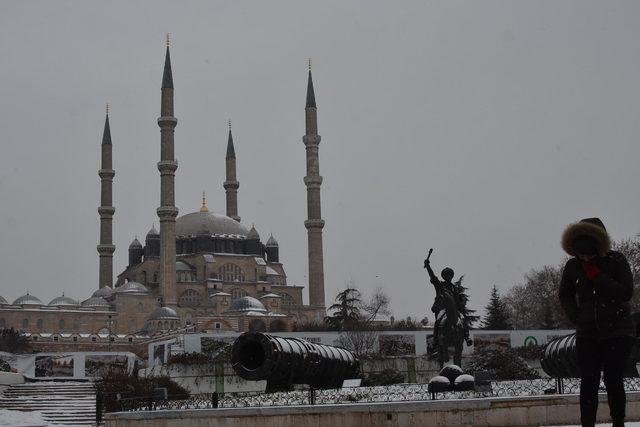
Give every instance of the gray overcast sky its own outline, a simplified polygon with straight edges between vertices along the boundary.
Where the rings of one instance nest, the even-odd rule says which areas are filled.
[[[306,58],[312,56],[319,120],[323,212],[327,301],[351,278],[367,293],[380,284],[391,294],[395,316],[424,315],[435,297],[421,264],[429,247],[436,247],[432,260],[438,271],[446,265],[465,275],[474,309],[483,309],[494,282],[502,291],[519,282],[531,267],[562,261],[559,237],[565,224],[586,216],[601,216],[615,240],[639,233],[640,200],[637,196],[640,122],[640,2],[628,1],[336,1],[112,1],[0,2],[0,294],[10,301],[28,291],[46,301],[62,293],[84,300],[98,285],[98,240],[99,150],[106,101],[112,105],[111,124],[114,144],[115,270],[120,273],[127,261],[127,247],[136,233],[141,239],[155,221],[159,198],[159,129],[157,125],[165,33],[171,32],[176,105],[177,204],[182,214],[198,210],[201,191],[206,191],[210,210],[224,213],[224,160],[227,118],[233,119],[240,184],[239,210],[245,224],[254,223],[264,240],[272,231],[278,240],[290,283],[306,285],[305,154],[303,143]]]

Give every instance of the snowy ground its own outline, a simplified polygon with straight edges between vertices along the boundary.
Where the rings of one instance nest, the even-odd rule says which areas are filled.
[[[0,409],[0,426],[47,426],[49,425],[41,416],[40,412],[31,412],[13,411],[2,409]]]

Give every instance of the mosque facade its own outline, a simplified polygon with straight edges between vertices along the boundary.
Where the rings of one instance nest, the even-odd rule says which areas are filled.
[[[47,303],[28,293],[10,302],[0,296],[0,328],[19,329],[35,337],[72,337],[109,336],[132,337],[188,329],[201,331],[222,330],[242,331],[251,330],[283,331],[322,319],[325,314],[322,232],[325,221],[321,218],[320,193],[322,178],[319,174],[318,147],[321,139],[317,132],[317,112],[312,76],[309,68],[305,113],[306,132],[302,139],[306,149],[307,174],[304,179],[307,190],[308,218],[304,223],[308,235],[309,305],[303,304],[303,287],[290,284],[279,255],[279,244],[272,234],[264,241],[254,226],[248,227],[242,223],[238,211],[238,191],[240,186],[236,172],[236,157],[232,131],[229,125],[226,158],[226,178],[223,184],[226,194],[226,214],[210,212],[203,192],[200,210],[180,215],[175,203],[174,178],[179,166],[174,157],[174,130],[178,123],[174,113],[173,97],[174,91],[170,52],[167,44],[161,91],[160,127],[160,160],[157,165],[160,176],[160,204],[157,210],[159,230],[152,226],[142,242],[135,238],[128,247],[128,266],[114,277],[113,256],[116,248],[112,240],[112,229],[116,210],[112,201],[115,172],[112,162],[112,141],[108,110],[106,115],[101,148],[101,167],[98,173],[101,181],[101,204],[98,210],[100,221],[98,287],[89,298],[79,301],[64,294]]]

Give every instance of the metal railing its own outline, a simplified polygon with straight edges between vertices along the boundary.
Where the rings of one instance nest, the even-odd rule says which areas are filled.
[[[330,405],[356,403],[402,402],[436,400],[450,400],[495,397],[521,397],[560,394],[578,394],[580,380],[576,378],[555,379],[551,378],[528,380],[492,381],[480,390],[433,392],[427,384],[401,384],[384,386],[360,387],[333,389],[310,389],[271,393],[249,392],[218,393],[169,396],[169,398],[159,398],[152,396],[138,396],[118,398],[114,396],[103,396],[98,393],[96,409],[99,413],[101,408],[107,412],[165,410],[232,408],[312,405]],[[625,378],[625,391],[640,391],[640,378]],[[604,386],[601,382],[600,391],[605,392]]]

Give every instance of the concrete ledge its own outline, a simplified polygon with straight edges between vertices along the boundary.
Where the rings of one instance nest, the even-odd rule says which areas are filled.
[[[167,410],[111,413],[105,416],[106,427],[152,426],[167,427],[181,426],[190,427],[216,426],[235,427],[254,426],[273,427],[365,426],[369,427],[440,426],[454,427],[459,426],[533,426],[579,424],[579,397],[574,394],[515,398],[495,398],[431,401],[304,406],[187,410]],[[627,420],[640,420],[640,392],[628,392],[627,397]],[[609,421],[609,410],[605,395],[601,393],[598,414],[599,423]]]

